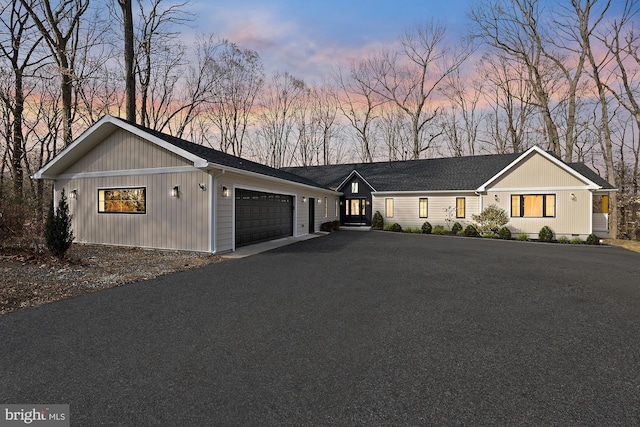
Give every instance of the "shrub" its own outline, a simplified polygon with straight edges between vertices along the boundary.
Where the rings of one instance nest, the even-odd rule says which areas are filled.
[[[594,234],[592,233],[587,237],[586,242],[586,244],[593,245],[597,245],[600,243],[600,239]]]
[[[467,225],[467,226],[464,230],[464,235],[468,237],[475,237],[479,236],[479,233],[476,228],[472,225]]]
[[[557,241],[558,243],[565,244],[569,242],[568,238],[564,236],[562,236],[557,239]]]
[[[465,236],[465,231],[463,230],[461,230],[456,233],[459,236]]]
[[[488,231],[482,234],[483,239],[484,238],[497,238],[498,236],[497,234],[492,231]]]
[[[427,234],[431,234],[433,228],[429,222],[424,222],[421,229],[422,229],[422,233]]]
[[[436,225],[432,230],[433,234],[437,234],[442,235],[449,234],[449,231],[444,226],[440,225]]]
[[[516,238],[516,240],[521,241],[528,241],[529,239],[529,237],[527,233],[520,233]]]
[[[408,226],[402,229],[404,230],[401,230],[405,233],[417,233],[415,232],[421,233],[421,229],[417,227],[416,228],[410,227],[412,226]]]
[[[401,232],[403,231],[401,225],[397,223],[393,223],[389,228],[389,231],[396,232]]]
[[[463,229],[462,225],[458,222],[457,222],[452,226],[451,231],[452,234],[456,234]]]
[[[546,242],[548,243],[553,241],[554,235],[553,231],[547,226],[543,226],[538,235],[538,240],[542,242]]]
[[[473,220],[477,222],[478,224],[477,230],[483,234],[486,232],[491,231],[498,234],[499,229],[507,224],[509,220],[507,212],[495,205],[490,205],[484,209],[479,215],[472,215]]]
[[[511,232],[509,228],[505,227],[501,227],[498,232],[498,237],[501,239],[507,240],[511,239]]]
[[[570,243],[573,244],[581,244],[583,243],[581,239],[579,237],[575,237],[571,239]]]
[[[337,221],[333,221],[322,223],[320,226],[320,230],[326,232],[331,232],[338,231],[340,226],[340,221],[335,220]]]
[[[384,228],[384,221],[383,217],[379,211],[376,211],[372,218],[372,224],[371,228],[375,230],[383,230]]]
[[[65,193],[63,188],[57,208],[54,211],[53,202],[50,206],[45,226],[45,238],[46,246],[53,255],[62,260],[66,252],[70,247],[74,239],[74,236],[71,227],[72,214],[70,215]]]

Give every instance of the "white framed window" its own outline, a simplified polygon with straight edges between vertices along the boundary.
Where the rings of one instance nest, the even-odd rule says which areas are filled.
[[[394,216],[394,199],[392,198],[386,198],[385,201],[385,217],[390,218]]]

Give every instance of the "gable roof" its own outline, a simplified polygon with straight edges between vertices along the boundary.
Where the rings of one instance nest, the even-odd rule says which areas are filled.
[[[330,188],[338,188],[349,174],[356,170],[377,192],[398,191],[483,191],[486,186],[516,166],[532,152],[537,152],[582,181],[591,189],[613,189],[615,188],[582,163],[566,164],[556,157],[535,146],[522,153],[501,154],[402,161],[366,163],[356,163],[337,165],[284,168],[288,171],[312,179],[320,184]]]
[[[261,175],[323,189],[327,188],[306,177],[293,174],[281,169],[277,169],[200,145],[118,118],[106,115],[82,134],[71,144],[64,149],[51,161],[33,175],[34,179],[54,179],[119,128],[124,129],[154,144],[178,155],[193,163],[194,167],[203,169],[212,168],[230,169],[242,172]]]

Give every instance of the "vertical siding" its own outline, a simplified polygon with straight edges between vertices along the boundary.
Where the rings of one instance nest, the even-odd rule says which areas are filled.
[[[72,223],[77,242],[199,251],[207,251],[209,244],[208,216],[210,211],[207,191],[202,191],[197,184],[208,182],[206,173],[199,171],[174,173],[134,176],[92,178],[61,180],[56,183],[56,189],[64,188],[67,193],[72,189],[78,189],[78,199],[69,200],[70,211],[74,216]],[[128,187],[146,187],[146,214],[98,214],[98,188],[126,188]],[[180,185],[180,198],[170,197],[170,190],[175,185]]]
[[[230,251],[234,249],[234,188],[242,188],[271,193],[290,195],[294,197],[294,236],[309,234],[309,198],[314,197],[316,201],[313,206],[315,213],[314,229],[318,231],[322,223],[339,219],[335,214],[335,200],[336,196],[328,196],[330,203],[328,217],[324,218],[324,198],[328,193],[300,186],[293,183],[283,183],[268,181],[231,172],[227,172],[216,179],[216,223],[216,250],[220,252]],[[229,188],[229,198],[222,197],[222,186]],[[307,200],[302,201],[303,197]],[[320,199],[321,203],[316,202]]]
[[[483,200],[485,207],[493,204],[505,210],[510,216],[508,227],[515,233],[526,233],[535,238],[542,227],[549,226],[557,236],[568,236],[577,235],[584,237],[591,233],[591,192],[587,190],[557,190],[553,189],[549,190],[543,188],[526,192],[520,191],[504,191],[494,190],[488,191]],[[520,194],[556,194],[556,214],[554,218],[529,218],[511,217],[511,195]],[[572,192],[576,196],[574,201],[571,196]],[[497,194],[498,200],[494,199]]]
[[[123,129],[119,129],[108,137],[63,173],[67,174],[74,173],[153,168],[160,167],[187,166],[191,164],[181,157],[139,137]]]
[[[453,193],[445,194],[439,193],[435,194],[423,193],[421,194],[415,193],[408,195],[399,192],[397,195],[373,195],[373,213],[379,211],[384,217],[385,209],[385,199],[391,198],[394,199],[394,214],[393,218],[384,218],[385,223],[398,223],[404,227],[421,227],[426,220],[433,226],[438,225],[447,226],[448,211],[450,212],[451,224],[459,222],[463,227],[472,222],[472,215],[479,213],[479,196],[472,193],[466,194],[459,194]],[[456,214],[455,210],[457,197],[465,197],[466,203],[466,213],[465,218],[456,218]],[[428,198],[428,218],[420,218],[419,213],[419,198]]]
[[[509,172],[491,185],[492,188],[529,188],[552,187],[569,187],[584,186],[587,184],[581,181],[538,153],[532,152],[528,157],[524,159]]]

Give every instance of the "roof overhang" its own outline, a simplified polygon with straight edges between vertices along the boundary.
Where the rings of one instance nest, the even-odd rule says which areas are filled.
[[[376,191],[374,187],[356,170],[354,169],[336,188],[337,191],[340,191],[345,184],[355,175],[360,178],[363,182],[371,188],[372,192]]]
[[[489,186],[514,168],[532,153],[536,153],[541,155],[545,158],[571,175],[585,183],[585,188],[592,190],[600,190],[602,187],[587,178],[560,160],[543,150],[537,146],[532,146],[512,162],[499,172],[479,187],[476,191],[481,192],[486,192]]]

